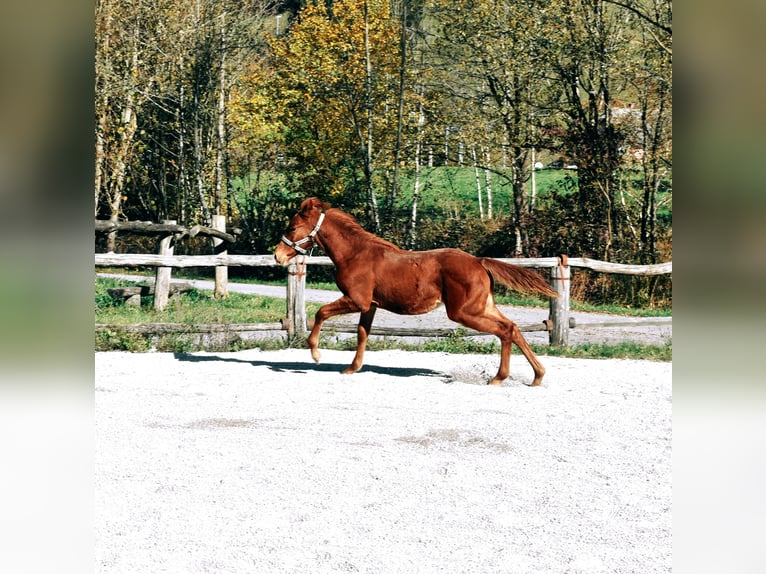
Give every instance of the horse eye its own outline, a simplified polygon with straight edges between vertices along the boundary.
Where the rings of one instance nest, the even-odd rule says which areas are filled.
[[[290,233],[295,231],[295,227],[294,226],[290,226],[289,228],[288,226],[287,232]]]

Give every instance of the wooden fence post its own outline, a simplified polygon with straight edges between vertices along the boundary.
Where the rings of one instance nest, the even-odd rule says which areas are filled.
[[[286,294],[287,312],[287,329],[289,338],[299,335],[305,335],[307,328],[305,298],[306,270],[307,268],[305,256],[299,255],[291,260],[288,267],[288,274]]]
[[[156,274],[154,301],[154,310],[161,311],[166,307],[169,296],[169,290],[172,268],[168,267],[157,267]],[[163,236],[160,242],[158,251],[159,255],[173,255],[173,235]],[[163,224],[176,224],[176,220],[164,220]]]
[[[569,324],[570,278],[570,269],[566,255],[559,256],[559,264],[551,268],[551,285],[554,291],[558,294],[558,298],[551,298],[550,303],[550,319],[552,323],[552,328],[549,333],[549,345],[557,347],[564,347],[568,346]]]
[[[215,266],[215,282],[214,297],[217,299],[226,298],[228,295],[228,266]],[[212,228],[226,233],[226,217],[223,215],[212,215]],[[227,249],[222,246],[223,240],[219,238],[213,237],[214,254],[227,254]]]

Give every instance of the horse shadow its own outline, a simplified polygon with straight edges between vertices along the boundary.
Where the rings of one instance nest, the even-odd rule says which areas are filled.
[[[312,362],[254,360],[249,360],[233,357],[224,357],[216,355],[206,355],[202,356],[184,352],[176,352],[173,357],[179,361],[196,363],[207,362],[219,362],[246,363],[256,367],[266,367],[277,373],[285,373],[306,374],[310,372],[333,372],[340,373],[349,365],[333,363],[321,363],[317,364]],[[358,373],[370,372],[400,378],[407,378],[415,376],[433,377],[445,382],[452,382],[452,377],[446,373],[423,368],[409,367],[388,367],[371,364],[364,364]]]

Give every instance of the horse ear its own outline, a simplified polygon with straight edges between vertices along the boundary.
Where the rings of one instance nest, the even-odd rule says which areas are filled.
[[[303,215],[307,215],[315,210],[320,211],[320,212],[326,210],[329,206],[316,197],[312,197],[307,199],[302,202],[301,207],[300,213]]]

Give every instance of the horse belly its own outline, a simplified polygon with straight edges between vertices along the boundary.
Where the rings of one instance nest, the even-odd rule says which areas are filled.
[[[380,298],[375,298],[374,302],[378,307],[397,314],[404,315],[415,315],[424,314],[434,310],[443,303],[440,298],[431,299],[427,301],[413,301],[409,302],[405,301]]]
[[[427,313],[437,308],[443,303],[441,293],[440,283],[436,281],[427,265],[423,266],[420,261],[406,261],[396,265],[386,266],[378,276],[374,296],[374,301],[379,307],[398,314],[407,315],[414,315]]]

